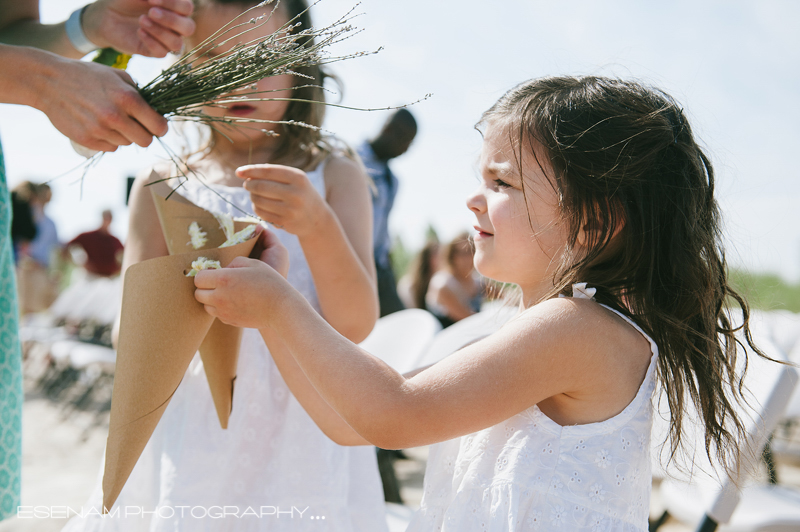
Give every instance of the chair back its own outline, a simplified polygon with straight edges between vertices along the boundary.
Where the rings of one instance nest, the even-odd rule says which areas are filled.
[[[755,353],[747,346],[748,365],[744,383],[746,404],[737,406],[738,413],[746,428],[746,440],[742,442],[741,457],[749,462],[734,464],[734,469],[740,471],[737,480],[723,475],[722,469],[709,463],[703,444],[702,429],[696,413],[689,411],[685,418],[692,425],[686,435],[695,445],[692,472],[690,478],[671,468],[667,469],[668,479],[662,483],[662,497],[667,505],[668,512],[686,522],[696,521],[698,516],[703,514],[717,524],[728,523],[740,499],[740,492],[737,486],[745,483],[745,475],[755,467],[771,434],[783,416],[798,381],[798,373],[795,368],[766,360]],[[762,336],[754,338],[756,344],[767,355],[776,360],[786,360],[785,354],[770,340]],[[654,423],[654,431],[658,431],[659,423]],[[654,443],[660,443],[654,436]]]
[[[504,305],[496,305],[459,321],[439,332],[416,363],[416,367],[424,367],[438,362],[449,355],[465,346],[483,338],[497,331],[518,312],[518,308]]]
[[[418,309],[405,309],[380,318],[369,336],[359,344],[361,348],[378,357],[400,373],[405,373],[418,367],[415,363],[436,334],[441,328],[441,324],[435,316],[426,310]]]

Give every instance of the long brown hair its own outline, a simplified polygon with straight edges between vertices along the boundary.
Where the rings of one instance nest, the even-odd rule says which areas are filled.
[[[759,356],[765,356],[754,344],[749,330],[749,309],[745,300],[729,285],[721,237],[719,208],[714,197],[714,174],[710,161],[698,145],[682,109],[667,93],[634,82],[592,76],[543,78],[525,82],[507,93],[483,115],[480,124],[498,124],[507,128],[522,176],[523,150],[534,155],[546,153],[547,161],[537,160],[560,198],[560,209],[569,230],[567,252],[554,277],[554,289],[545,299],[566,291],[573,282],[586,282],[597,289],[596,300],[629,316],[645,330],[659,346],[658,375],[671,411],[670,433],[671,459],[682,446],[683,423],[687,400],[692,402],[704,424],[706,453],[728,468],[739,460],[738,445],[744,434],[744,425],[734,406],[742,401],[742,372],[737,371],[737,358],[747,356],[736,331]],[[743,325],[733,325],[728,301],[740,307]],[[585,254],[572,253],[582,232],[588,235]]]

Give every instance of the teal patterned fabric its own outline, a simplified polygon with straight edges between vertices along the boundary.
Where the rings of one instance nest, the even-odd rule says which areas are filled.
[[[0,144],[0,521],[15,514],[20,501],[21,454],[22,375],[21,370],[21,350],[18,332],[18,318],[17,295],[10,234],[11,214],[10,198],[5,175],[2,147]]]

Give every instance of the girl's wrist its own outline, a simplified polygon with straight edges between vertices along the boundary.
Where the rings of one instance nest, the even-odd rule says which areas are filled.
[[[297,235],[302,247],[312,246],[322,242],[330,242],[330,231],[338,227],[338,220],[335,214],[327,202],[323,202],[323,207],[317,211],[317,215],[313,222],[305,232]]]

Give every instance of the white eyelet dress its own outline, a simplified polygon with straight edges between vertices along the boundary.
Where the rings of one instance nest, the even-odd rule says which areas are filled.
[[[221,430],[200,357],[196,355],[114,506],[132,517],[94,516],[70,521],[64,531],[167,532],[310,532],[323,530],[334,532],[387,532],[384,499],[373,446],[345,447],[333,443],[314,423],[288,389],[257,329],[243,330],[232,411],[227,430]],[[177,191],[203,208],[236,216],[254,212],[248,191],[241,187],[214,186],[210,189],[192,179]],[[320,311],[312,276],[297,237],[279,229],[272,228],[291,255],[288,281]],[[324,194],[323,164],[306,174],[319,193]],[[100,508],[102,490],[100,480],[86,507]],[[226,507],[231,512],[225,517],[218,517]]]
[[[650,436],[652,421],[652,397],[658,348],[654,343],[634,322],[619,314],[650,341],[652,357],[644,379],[634,399],[621,413],[605,421],[590,424],[562,427],[547,417],[535,406],[501,423],[478,432],[434,445],[430,449],[421,507],[406,532],[539,531],[599,532],[647,532],[651,483]],[[582,283],[573,286],[573,297],[592,298],[595,290]]]

